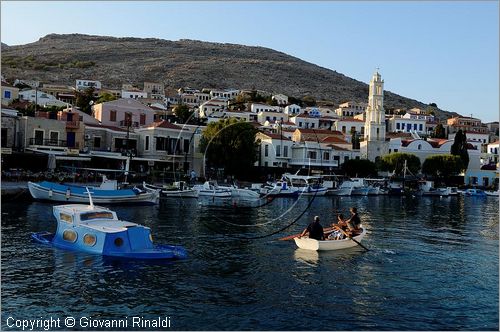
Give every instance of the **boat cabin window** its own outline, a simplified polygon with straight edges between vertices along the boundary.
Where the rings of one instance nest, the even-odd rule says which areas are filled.
[[[96,242],[96,238],[95,235],[91,234],[85,234],[83,238],[83,240],[84,244],[90,246],[94,246]]]
[[[77,239],[77,233],[72,230],[71,230],[68,229],[63,232],[63,239],[66,241],[74,243]]]
[[[60,213],[60,220],[67,223],[71,223],[73,222],[72,217],[73,216],[64,213]]]
[[[85,221],[95,219],[114,219],[113,213],[109,212],[89,212],[87,213],[81,214],[80,219],[81,221]]]

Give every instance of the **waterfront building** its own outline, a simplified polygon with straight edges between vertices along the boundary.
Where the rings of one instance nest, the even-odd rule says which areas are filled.
[[[19,138],[19,114],[17,110],[6,109],[2,107],[1,114],[1,136],[0,140],[1,144],[1,151],[2,155],[7,154],[11,154],[13,150],[19,146],[20,142],[18,142]]]
[[[92,106],[93,115],[102,125],[109,126],[115,126],[124,128],[128,127],[133,128],[137,128],[140,126],[149,124],[153,122],[155,111],[147,106],[134,99],[121,99],[97,104]]]
[[[121,98],[126,99],[143,99],[148,97],[148,93],[137,88],[130,88],[128,89],[122,89],[121,92]]]
[[[424,115],[420,116],[416,115],[412,116],[407,113],[403,116],[395,114],[390,117],[388,121],[388,132],[403,132],[416,133],[420,135],[424,135],[428,133],[426,124],[427,122]]]
[[[102,85],[100,81],[93,80],[77,79],[76,82],[75,86],[77,91],[82,91],[88,88],[93,88],[96,90],[100,90]]]
[[[66,126],[65,122],[55,119],[50,119],[44,116],[45,111],[36,116],[34,117],[22,116],[19,120],[19,136],[20,147],[25,150],[41,152],[48,152],[52,151],[58,153],[66,153],[68,149],[66,138]]]
[[[388,144],[385,139],[386,130],[385,113],[383,102],[384,93],[383,88],[384,81],[381,79],[381,75],[376,71],[370,80],[369,89],[369,95],[368,106],[366,110],[365,121],[365,126],[364,141],[360,142],[360,147],[362,158],[374,161],[379,157],[388,153]]]
[[[266,133],[260,132],[256,134],[256,142],[260,142],[259,149],[259,155],[258,160],[255,164],[256,166],[273,167],[277,167],[288,168],[292,154],[292,149],[293,143],[291,139],[280,133]]]
[[[490,164],[497,164],[499,161],[499,142],[497,139],[497,141],[489,143],[487,146],[486,154],[487,152],[488,156],[487,154],[487,160],[485,160],[485,163]]]
[[[91,123],[85,123],[84,135],[85,139],[84,151],[92,155],[97,155],[105,157],[108,156],[120,156],[129,154],[133,156],[137,156],[138,136],[135,132],[118,127]]]
[[[363,137],[365,130],[365,122],[361,120],[353,118],[354,117],[344,117],[341,119],[339,119],[335,121],[333,129],[342,132],[343,134],[347,134],[352,135],[350,134],[354,131],[362,135]]]
[[[11,85],[6,82],[1,82],[1,104],[4,105],[8,105],[14,100],[19,98],[19,89],[16,87]]]

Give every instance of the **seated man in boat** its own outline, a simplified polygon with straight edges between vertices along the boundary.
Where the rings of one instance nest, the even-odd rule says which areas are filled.
[[[309,238],[319,240],[324,240],[324,233],[322,225],[320,224],[320,220],[319,216],[314,216],[314,221],[309,224],[305,230],[304,228],[304,230],[299,237],[299,238],[308,234]]]
[[[347,227],[348,225],[350,235],[353,236],[359,235],[362,231],[361,226],[360,228],[361,222],[361,221],[357,213],[357,208],[355,207],[351,207],[350,210],[351,214],[351,218],[347,220],[346,221]]]

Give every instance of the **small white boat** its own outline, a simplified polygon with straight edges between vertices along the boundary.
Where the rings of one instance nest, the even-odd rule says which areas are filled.
[[[230,189],[217,187],[217,184],[207,181],[202,185],[197,185],[193,186],[193,189],[197,191],[199,196],[205,196],[217,198],[230,198],[232,193]]]
[[[145,183],[143,183],[144,188],[149,189],[155,189],[160,190],[160,198],[198,198],[198,193],[195,189],[190,189],[188,185],[183,181],[174,182],[172,186],[166,186],[160,187]]]
[[[352,192],[353,187],[338,187],[340,188],[330,189],[327,191],[328,195],[341,196],[350,196]]]
[[[238,187],[234,185],[232,186],[227,186],[229,187],[224,186],[220,186],[217,188],[223,189],[227,189],[231,191],[231,196],[235,198],[250,199],[257,199],[261,198],[259,192],[254,191],[250,189],[238,188]]]
[[[420,186],[421,194],[424,196],[449,196],[450,194],[450,187],[437,187],[439,188],[434,187],[434,182],[432,181],[422,181]]]
[[[323,186],[321,182],[322,180],[320,176],[314,176],[294,175],[287,173],[283,174],[282,179],[290,183],[290,187],[295,188],[299,195],[314,196],[324,196],[327,192],[327,188]]]
[[[351,239],[347,238],[340,240],[325,240],[321,241],[304,237],[298,238],[297,236],[294,240],[297,246],[302,249],[320,251],[326,251],[344,249],[357,246],[358,244]],[[359,242],[362,240],[366,233],[366,229],[362,227],[362,233],[352,238]]]
[[[498,190],[496,191],[485,191],[486,195],[488,196],[499,197],[499,192]]]

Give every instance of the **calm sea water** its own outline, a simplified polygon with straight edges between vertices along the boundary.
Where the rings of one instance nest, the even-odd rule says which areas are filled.
[[[497,198],[474,198],[468,197],[412,199],[381,197],[317,197],[299,220],[284,232],[271,236],[267,235],[291,223],[308,207],[309,199],[279,199],[258,209],[211,205],[195,201],[166,201],[154,207],[113,207],[121,218],[151,226],[156,243],[184,245],[190,256],[188,260],[164,264],[112,261],[95,256],[45,247],[30,241],[30,232],[56,229],[50,204],[35,202],[2,203],[1,295],[2,329],[7,329],[6,320],[9,316],[19,319],[86,317],[114,319],[136,316],[150,318],[170,316],[171,329],[182,330],[254,329],[265,330],[499,330],[499,203]],[[340,211],[347,215],[349,206],[357,206],[368,233],[362,243],[372,250],[366,252],[360,247],[332,252],[311,252],[297,249],[293,242],[276,240],[283,236],[301,231],[316,213],[325,221]],[[259,239],[241,239],[241,237],[263,237]]]

